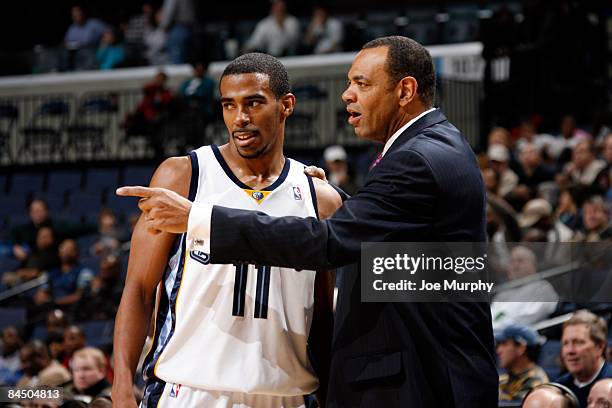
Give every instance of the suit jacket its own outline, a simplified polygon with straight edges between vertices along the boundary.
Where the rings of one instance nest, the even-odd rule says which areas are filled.
[[[362,188],[329,219],[320,221],[313,218],[269,217],[262,213],[214,207],[211,220],[211,263],[231,263],[243,261],[303,269],[330,269],[360,261],[361,242],[441,242],[464,241],[479,242],[485,240],[485,189],[474,154],[463,135],[437,110],[422,117],[400,135],[377,166],[371,170]],[[497,408],[498,380],[493,351],[494,344],[489,306],[483,303],[361,303],[359,267],[355,265],[350,272],[345,272],[339,288],[327,405],[331,407],[379,407],[441,408],[446,407]]]

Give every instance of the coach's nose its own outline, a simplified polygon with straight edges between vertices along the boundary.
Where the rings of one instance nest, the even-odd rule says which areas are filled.
[[[356,94],[353,90],[351,85],[350,84],[342,94],[341,97],[344,103],[348,105],[348,104],[356,102],[357,96],[356,98]]]

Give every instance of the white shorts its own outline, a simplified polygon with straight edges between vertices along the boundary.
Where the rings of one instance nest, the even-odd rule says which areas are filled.
[[[201,390],[182,385],[167,383],[157,405],[157,408],[257,408],[306,408],[304,396],[277,396],[257,394],[250,394],[220,391]]]

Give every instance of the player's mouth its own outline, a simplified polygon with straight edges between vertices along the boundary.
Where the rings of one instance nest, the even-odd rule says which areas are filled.
[[[348,122],[350,125],[355,126],[357,125],[361,117],[361,113],[353,109],[349,108],[347,108],[347,112],[349,113]]]
[[[243,131],[234,131],[232,134],[235,142],[238,147],[247,147],[254,142],[259,132],[252,130],[245,130]]]

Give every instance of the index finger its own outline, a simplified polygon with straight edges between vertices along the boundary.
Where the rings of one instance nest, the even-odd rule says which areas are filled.
[[[147,198],[151,197],[153,195],[154,191],[152,188],[140,186],[125,186],[117,189],[115,193],[119,196],[133,196]]]

